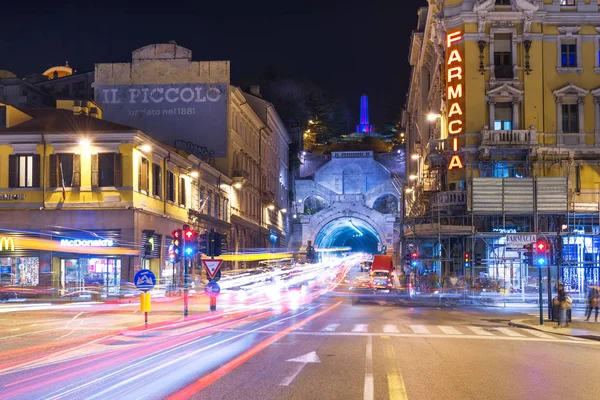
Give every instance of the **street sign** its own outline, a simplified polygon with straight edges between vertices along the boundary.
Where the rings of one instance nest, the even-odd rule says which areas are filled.
[[[202,259],[202,262],[205,268],[210,279],[213,279],[220,268],[222,263],[223,263],[223,260],[211,259]]]
[[[216,273],[214,277],[214,278],[211,279],[211,282],[218,282],[221,278],[221,270],[219,269]]]
[[[205,286],[204,290],[205,294],[210,297],[216,297],[220,292],[220,286],[215,282],[210,282]]]
[[[147,292],[153,289],[156,283],[156,278],[152,271],[146,269],[142,269],[135,274],[134,279],[135,287],[144,292]]]

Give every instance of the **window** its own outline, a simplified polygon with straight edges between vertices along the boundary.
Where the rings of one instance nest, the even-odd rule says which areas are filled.
[[[512,107],[511,103],[497,103],[495,106],[495,111],[494,130],[512,130]]]
[[[180,176],[179,183],[179,204],[182,206],[186,206],[186,182],[184,178]]]
[[[81,181],[81,177],[80,154],[51,154],[49,157],[49,163],[50,167],[49,176],[50,180],[49,185],[51,187],[80,187]]]
[[[122,186],[122,158],[120,153],[101,153],[92,155],[91,159],[92,169],[92,187],[111,187],[113,186],[118,187]]]
[[[562,104],[562,127],[563,127],[562,131],[566,133],[575,133],[579,131],[578,110],[578,104]]]
[[[496,0],[496,5],[510,5],[510,1],[512,0]]]
[[[576,0],[561,0],[560,3],[561,6],[575,6],[576,4]]]
[[[577,45],[576,40],[570,39],[561,41],[561,67],[577,67]]]
[[[138,191],[144,191],[148,194],[149,188],[149,161],[145,158],[142,157],[138,166]]]
[[[167,171],[166,195],[166,199],[170,201],[175,202],[175,188],[176,182],[174,173],[170,171]]]
[[[159,164],[153,163],[152,168],[152,186],[153,194],[158,197],[162,198],[162,173],[161,168]]]
[[[211,215],[211,211],[212,207],[211,208],[212,196],[212,191],[208,191],[207,202],[206,206],[207,214],[208,215],[210,216]]]
[[[220,195],[219,197],[216,193],[215,195],[214,214],[214,218],[218,218],[217,219],[221,216],[219,214],[220,212]]]
[[[498,33],[494,35],[494,76],[498,79],[512,79],[514,76],[512,56],[512,33]]]
[[[199,194],[200,212],[204,212],[204,209],[205,205],[204,203],[205,199],[205,188],[201,186]]]
[[[18,187],[40,187],[40,155],[9,155],[9,187],[15,188]]]

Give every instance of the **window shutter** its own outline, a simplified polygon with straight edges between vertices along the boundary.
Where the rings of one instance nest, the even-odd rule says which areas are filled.
[[[122,185],[122,154],[120,153],[114,153],[114,186],[117,187],[121,187]]]
[[[141,191],[142,189],[142,182],[143,176],[142,172],[143,166],[143,160],[141,157],[138,164],[138,191]]]
[[[41,164],[40,159],[41,161],[41,156],[38,154],[34,155],[33,156],[33,161],[32,182],[32,187],[40,187],[40,180]]]
[[[165,195],[166,199],[164,200],[172,200],[171,192],[172,186],[171,177],[171,173],[168,171],[166,171],[166,188]]]
[[[72,183],[72,187],[80,187],[81,185],[81,169],[80,154],[73,154],[73,172]]]
[[[56,154],[50,154],[49,157],[49,169],[50,167],[49,176],[49,187],[57,187],[57,177],[58,159],[58,155]]]
[[[99,171],[98,158],[98,154],[92,154],[91,157],[91,186],[94,187],[99,187]]]
[[[16,155],[9,155],[9,188],[13,188],[17,187],[18,179],[18,156]]]

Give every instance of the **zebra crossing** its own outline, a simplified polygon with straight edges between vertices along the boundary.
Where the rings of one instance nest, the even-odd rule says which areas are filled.
[[[308,324],[297,329],[296,332],[300,334],[331,335],[376,335],[432,337],[445,337],[468,338],[479,337],[483,339],[491,339],[524,340],[529,339],[538,340],[569,340],[568,336],[555,335],[534,330],[502,326],[481,326],[463,325],[459,326],[441,325],[406,324],[407,325],[386,323],[366,324],[358,323],[354,324],[342,323],[333,323],[321,324],[317,322]]]

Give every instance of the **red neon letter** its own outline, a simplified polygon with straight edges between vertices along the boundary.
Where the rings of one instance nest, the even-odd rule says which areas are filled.
[[[455,121],[451,121],[448,125],[448,130],[449,134],[453,135],[462,133],[463,127],[463,122],[460,120],[453,120]],[[458,125],[457,129],[453,127],[456,125]]]

